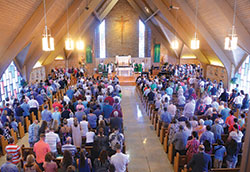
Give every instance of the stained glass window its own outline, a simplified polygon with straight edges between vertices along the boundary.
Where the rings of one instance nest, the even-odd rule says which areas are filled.
[[[250,56],[248,56],[243,63],[237,72],[235,76],[237,79],[236,83],[240,85],[239,86],[240,90],[244,90],[246,93],[250,93],[250,76],[249,78],[250,72]]]
[[[140,20],[139,21],[139,57],[144,58],[145,56],[145,27],[144,23]]]
[[[17,69],[14,63],[15,62],[11,62],[11,63],[5,71],[0,80],[0,101],[4,100],[8,97],[10,98],[12,96],[17,97],[18,94],[21,88],[21,82],[22,78],[21,75]]]
[[[100,58],[106,58],[106,50],[105,35],[105,20],[103,20],[101,24],[99,26],[99,31],[100,45]]]

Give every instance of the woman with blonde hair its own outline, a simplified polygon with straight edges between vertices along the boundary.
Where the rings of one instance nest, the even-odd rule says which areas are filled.
[[[66,143],[66,139],[69,135],[70,137],[70,127],[68,126],[68,122],[66,118],[64,118],[63,121],[63,125],[60,129],[60,132],[59,136],[61,136],[62,143],[65,144]]]
[[[52,126],[53,129],[55,133],[59,134],[60,128],[59,123],[58,125],[58,120],[54,120]]]
[[[24,172],[32,172],[30,171],[35,172],[42,172],[42,171],[37,164],[36,164],[34,155],[33,154],[29,154],[27,157],[26,162],[24,165]]]

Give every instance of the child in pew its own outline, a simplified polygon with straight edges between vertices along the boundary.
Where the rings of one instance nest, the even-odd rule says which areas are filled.
[[[222,166],[224,155],[226,154],[226,150],[225,146],[222,145],[224,144],[222,140],[218,139],[217,139],[216,143],[219,145],[214,146],[214,168],[221,168]]]
[[[10,127],[14,129],[13,130],[17,133],[18,133],[18,125],[15,118],[13,118],[10,124],[12,126]]]

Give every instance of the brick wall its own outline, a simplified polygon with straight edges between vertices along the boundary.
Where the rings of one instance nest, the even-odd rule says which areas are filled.
[[[106,47],[107,57],[114,57],[117,55],[130,55],[133,57],[138,57],[139,27],[139,17],[132,7],[128,4],[127,0],[119,0],[118,2],[111,11],[106,17],[105,19],[106,25]],[[121,19],[121,16],[123,16],[124,20],[128,20],[124,25],[123,40],[123,44],[121,44],[121,23],[116,21]]]

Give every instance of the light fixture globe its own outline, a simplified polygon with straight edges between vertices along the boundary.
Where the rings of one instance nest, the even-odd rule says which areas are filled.
[[[84,50],[84,41],[79,38],[76,43],[76,49],[80,51]]]
[[[195,36],[191,41],[191,49],[195,49],[193,50],[199,49],[200,45],[200,42],[198,38],[197,39],[197,35],[195,32]]]
[[[68,36],[65,41],[65,49],[68,50],[74,50],[74,43],[73,39]]]
[[[179,43],[177,39],[176,39],[172,41],[171,44],[171,48],[175,50],[179,48]]]

